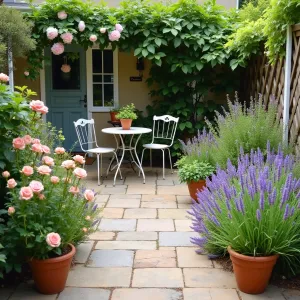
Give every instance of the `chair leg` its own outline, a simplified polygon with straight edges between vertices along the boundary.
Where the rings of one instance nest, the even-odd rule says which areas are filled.
[[[116,152],[112,152],[114,153],[115,160],[116,158],[117,166],[119,163],[118,157]],[[121,167],[119,170],[120,176],[120,180],[122,180],[123,179],[121,171]]]
[[[144,148],[142,152],[141,159],[141,165],[142,167],[143,159],[144,152],[146,148]],[[140,176],[141,172],[140,168],[139,171],[138,176]]]
[[[102,154],[100,154],[100,176],[101,180],[103,176],[102,173],[102,164],[103,166],[102,161]]]
[[[169,153],[169,157],[170,163],[171,173],[173,174],[172,162],[170,150],[171,149],[167,148]]]
[[[150,166],[152,169],[152,149],[150,149]]]
[[[100,173],[99,175],[100,169],[100,163],[99,154],[97,154],[97,164],[98,178],[98,186],[100,186]]]
[[[83,169],[85,169],[86,161],[86,157],[88,153],[86,152],[84,156],[84,160]]]
[[[164,149],[162,149],[163,157],[163,179],[165,179],[165,154]]]

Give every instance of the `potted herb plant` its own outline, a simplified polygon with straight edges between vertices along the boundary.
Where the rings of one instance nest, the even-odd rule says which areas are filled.
[[[178,175],[181,182],[185,182],[187,183],[190,195],[193,199],[197,201],[197,193],[203,189],[206,185],[206,178],[212,175],[215,169],[213,166],[206,162],[201,161],[201,160],[194,157],[184,156],[174,164],[178,167]]]
[[[125,130],[129,130],[131,126],[133,120],[137,119],[137,115],[135,112],[135,107],[133,103],[130,104],[125,106],[120,109],[118,115],[117,113],[116,118],[120,120],[122,127]]]
[[[245,293],[254,294],[262,293],[268,284],[274,266],[278,260],[278,269],[281,275],[288,276],[295,273],[299,270],[300,218],[299,202],[300,194],[300,179],[294,178],[293,171],[295,164],[294,157],[286,155],[281,151],[277,154],[272,153],[268,144],[266,156],[259,149],[251,152],[251,155],[244,154],[242,148],[237,167],[234,167],[229,160],[226,171],[219,169],[212,179],[207,181],[208,188],[199,193],[201,204],[193,203],[191,214],[193,218],[193,229],[200,234],[199,238],[192,239],[194,243],[200,247],[199,252],[208,254],[213,257],[223,255],[228,251],[233,264],[234,271],[239,289]]]
[[[21,175],[20,179],[11,175],[14,171],[5,171],[1,174],[6,180],[10,196],[10,200],[7,204],[9,219],[0,240],[4,244],[7,258],[7,264],[13,264],[17,259],[27,261],[31,268],[36,287],[43,294],[55,294],[60,292],[64,289],[76,245],[86,239],[89,234],[94,231],[94,227],[98,222],[99,211],[94,203],[95,196],[94,191],[82,188],[81,181],[88,175],[82,167],[84,163],[84,157],[77,155],[71,158],[62,147],[57,147],[53,152],[42,140],[46,134],[40,118],[41,114],[46,113],[48,109],[41,100],[30,101],[30,106],[33,111],[28,128],[33,128],[34,133],[39,135],[32,136],[28,134],[14,139],[12,143],[12,152],[15,156],[16,166]]]
[[[112,108],[110,111],[111,122],[118,122],[118,118],[117,120],[116,116],[119,112],[119,110],[115,108]]]

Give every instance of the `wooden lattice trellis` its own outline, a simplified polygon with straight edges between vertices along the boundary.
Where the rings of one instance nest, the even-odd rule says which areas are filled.
[[[270,101],[276,101],[278,108],[278,117],[282,121],[283,109],[283,100],[285,72],[285,63],[284,59],[277,59],[272,66],[268,61],[267,56],[264,54],[253,58],[245,73],[244,87],[242,93],[248,100],[251,97],[258,99],[261,96],[267,107]],[[289,134],[289,141],[297,143],[297,152],[300,153],[300,24],[292,26],[293,38],[293,48],[292,63],[291,84],[290,111]]]

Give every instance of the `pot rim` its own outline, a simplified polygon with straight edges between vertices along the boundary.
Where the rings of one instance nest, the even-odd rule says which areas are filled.
[[[197,181],[193,181],[193,180],[187,183],[188,184],[193,184],[202,183],[206,183],[206,180],[205,179],[201,179]]]
[[[44,259],[39,259],[31,258],[30,257],[29,262],[42,263],[54,263],[63,261],[70,258],[74,256],[76,252],[76,249],[74,245],[69,243],[68,245],[71,247],[71,251],[66,254],[65,254],[61,256],[52,258]]]
[[[254,261],[258,262],[260,261],[262,262],[273,261],[273,260],[278,258],[279,256],[278,254],[267,256],[259,256],[261,257],[250,256],[244,255],[237,252],[232,249],[231,246],[228,246],[227,249],[230,255],[234,256],[234,257],[242,259],[246,261],[250,261],[254,262]]]
[[[132,120],[134,119],[126,118],[127,119],[122,118],[119,120]]]

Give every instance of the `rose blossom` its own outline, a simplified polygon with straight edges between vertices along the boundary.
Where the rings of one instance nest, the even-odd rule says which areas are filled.
[[[65,149],[62,147],[59,147],[55,148],[55,153],[58,154],[64,154],[65,153]]]
[[[85,160],[83,156],[79,155],[75,155],[73,158],[74,161],[80,164],[84,164],[85,162]]]
[[[7,74],[1,73],[0,74],[0,82],[8,82],[9,80],[9,76],[5,75]]]
[[[86,216],[85,219],[86,220],[88,221],[92,219],[91,218],[90,216]]]
[[[30,108],[34,111],[39,112],[43,111],[44,107],[45,106],[43,101],[39,100],[32,100],[30,103]]]
[[[57,13],[57,15],[60,20],[62,20],[66,19],[68,15],[67,14],[65,11],[61,11]]]
[[[55,176],[51,176],[50,180],[51,182],[51,183],[55,184],[59,183],[60,180],[59,177]]]
[[[26,145],[27,145],[31,144],[32,140],[31,136],[29,135],[25,135],[23,138],[24,141]]]
[[[44,165],[43,165],[39,167],[38,166],[37,170],[39,174],[44,175],[50,175],[50,174],[52,170],[48,167],[50,166]]]
[[[112,31],[109,35],[109,40],[113,42],[114,41],[118,41],[120,39],[121,35],[119,31],[117,30]]]
[[[15,208],[13,207],[9,207],[8,210],[8,215],[11,215],[15,213]]]
[[[31,188],[29,187],[23,187],[20,189],[19,196],[20,194],[20,199],[23,200],[30,200],[33,196],[33,192]]]
[[[43,153],[47,154],[51,153],[51,152],[49,147],[45,145],[41,145]]]
[[[77,178],[82,179],[86,177],[87,175],[87,173],[84,169],[80,168],[75,168],[75,171],[74,169],[73,173]]]
[[[70,193],[74,194],[74,195],[79,193],[80,191],[78,187],[72,186],[71,186],[69,190]]]
[[[58,35],[58,29],[57,29],[53,27],[48,27],[46,30],[47,38],[51,40],[55,39]]]
[[[25,144],[24,140],[20,137],[16,137],[18,138],[13,139],[13,148],[21,150],[25,149]]]
[[[74,161],[72,160],[66,160],[62,162],[61,166],[67,169],[72,169],[76,167],[74,166],[76,166]]]
[[[30,72],[29,74],[29,71],[24,71],[24,74],[26,77],[29,76]]]
[[[2,175],[5,179],[6,178],[10,177],[10,173],[8,171],[4,171],[3,173],[2,171]]]
[[[52,247],[55,248],[55,247],[59,247],[61,243],[61,238],[59,234],[57,233],[52,232],[48,234],[47,233],[46,240],[47,244]]]
[[[11,189],[15,187],[16,185],[17,187],[17,181],[16,183],[15,179],[12,178],[8,180],[7,183],[7,188]]]
[[[44,156],[42,160],[45,165],[52,166],[54,165],[54,160],[53,158],[48,156]]]
[[[22,173],[26,176],[31,176],[34,172],[33,168],[30,166],[24,166],[21,171],[21,173]]]
[[[38,181],[34,180],[30,182],[29,187],[32,189],[33,193],[39,193],[44,190],[44,187],[42,183]]]
[[[42,145],[40,144],[32,144],[31,150],[34,152],[38,153],[42,153],[43,152]]]
[[[90,35],[89,39],[92,43],[93,42],[97,41],[97,36],[93,34],[91,35]]]
[[[82,231],[86,233],[88,230],[85,226],[83,229],[82,227]]]
[[[67,64],[63,64],[61,67],[61,71],[65,73],[69,73],[71,70],[71,66]]]
[[[65,44],[71,44],[73,39],[73,34],[68,32],[66,33],[61,34],[61,36],[60,36]]]
[[[58,43],[53,44],[53,46],[51,48],[52,53],[55,55],[59,55],[63,53],[64,51],[64,47],[63,43],[60,42]]]
[[[115,27],[115,29],[121,33],[123,30],[123,26],[119,24],[116,24]]]
[[[106,28],[100,28],[100,30],[99,30],[102,34],[106,33]]]
[[[39,194],[38,197],[40,200],[44,200],[45,199],[45,195],[43,194]]]
[[[47,106],[44,106],[40,111],[41,114],[47,114],[49,110]]]
[[[88,201],[93,201],[95,199],[95,195],[93,191],[88,189],[86,190],[85,190],[84,194],[84,198]]]
[[[78,28],[80,32],[81,32],[85,30],[85,22],[84,21],[80,21],[78,25]]]
[[[40,140],[35,138],[36,139],[32,139],[32,144],[41,144]]]

